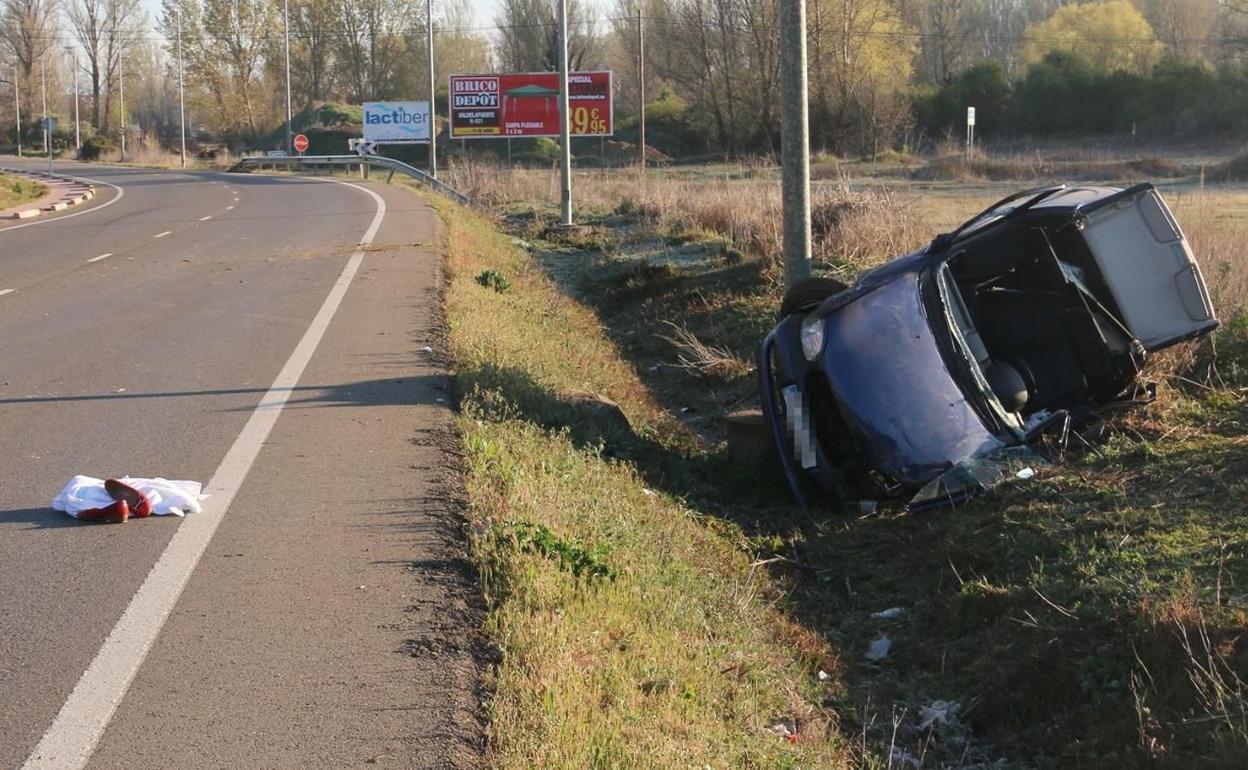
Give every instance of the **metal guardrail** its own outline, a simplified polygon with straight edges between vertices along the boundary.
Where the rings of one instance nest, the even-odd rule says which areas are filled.
[[[255,156],[242,158],[229,171],[234,172],[245,172],[255,168],[262,168],[266,166],[302,167],[333,166],[365,166],[384,169],[405,174],[464,205],[471,205],[472,201],[469,197],[423,171],[396,159],[375,155],[363,156],[352,154],[348,155],[297,156]]]

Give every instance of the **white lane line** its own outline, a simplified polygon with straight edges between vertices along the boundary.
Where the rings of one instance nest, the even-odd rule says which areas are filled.
[[[203,217],[202,217],[198,220],[201,222],[210,220],[214,217],[212,215],[208,215]]]
[[[11,288],[10,289],[6,289],[0,290],[0,296],[3,296],[14,292],[16,290]]]
[[[124,196],[124,190],[119,186],[105,181],[82,177],[69,177],[73,179],[104,185],[113,188],[117,193],[113,198],[102,204],[78,212],[46,219],[41,219],[24,224],[0,227],[0,235],[9,232],[28,227],[63,221],[67,219],[96,212],[114,204]]]
[[[160,233],[159,233],[152,237],[157,238],[161,238],[171,234],[172,231],[164,231]]]
[[[112,256],[112,253],[105,253],[98,256],[88,259],[87,262],[90,263],[97,262]]]
[[[372,242],[386,213],[385,201],[371,190],[345,182],[337,182],[371,195],[377,205],[376,214],[314,319],[204,489],[208,496],[201,513],[186,516],[52,723],[23,766],[25,770],[53,768],[60,770],[84,767],[223,518],[333,318],[364,257],[364,247]]]

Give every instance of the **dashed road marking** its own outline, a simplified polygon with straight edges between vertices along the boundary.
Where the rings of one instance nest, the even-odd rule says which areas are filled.
[[[231,206],[227,206],[226,208],[227,212],[228,210],[232,210],[235,208],[232,204]]]
[[[105,253],[98,256],[88,259],[87,262],[91,263],[100,261],[109,257],[112,256],[112,253]]]
[[[202,222],[207,221],[213,218],[211,214],[206,216],[202,217],[198,220]]]
[[[6,289],[0,290],[0,296],[3,296],[14,292],[15,290],[16,289]]]
[[[161,238],[171,234],[172,231],[165,231],[152,236],[155,238]]]

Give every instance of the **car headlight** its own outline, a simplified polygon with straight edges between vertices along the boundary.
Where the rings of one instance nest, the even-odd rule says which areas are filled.
[[[803,353],[807,361],[813,362],[822,351],[824,343],[824,335],[825,319],[814,314],[810,314],[801,322],[799,335]]]

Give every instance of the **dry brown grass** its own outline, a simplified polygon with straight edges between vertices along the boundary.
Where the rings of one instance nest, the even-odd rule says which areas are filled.
[[[123,163],[120,150],[108,153],[101,157],[101,162],[152,168],[177,169],[182,167],[180,154],[157,145],[144,144],[128,148]],[[234,165],[238,158],[227,152],[223,152],[211,159],[194,158],[188,152],[187,167],[201,169],[227,169]]]

